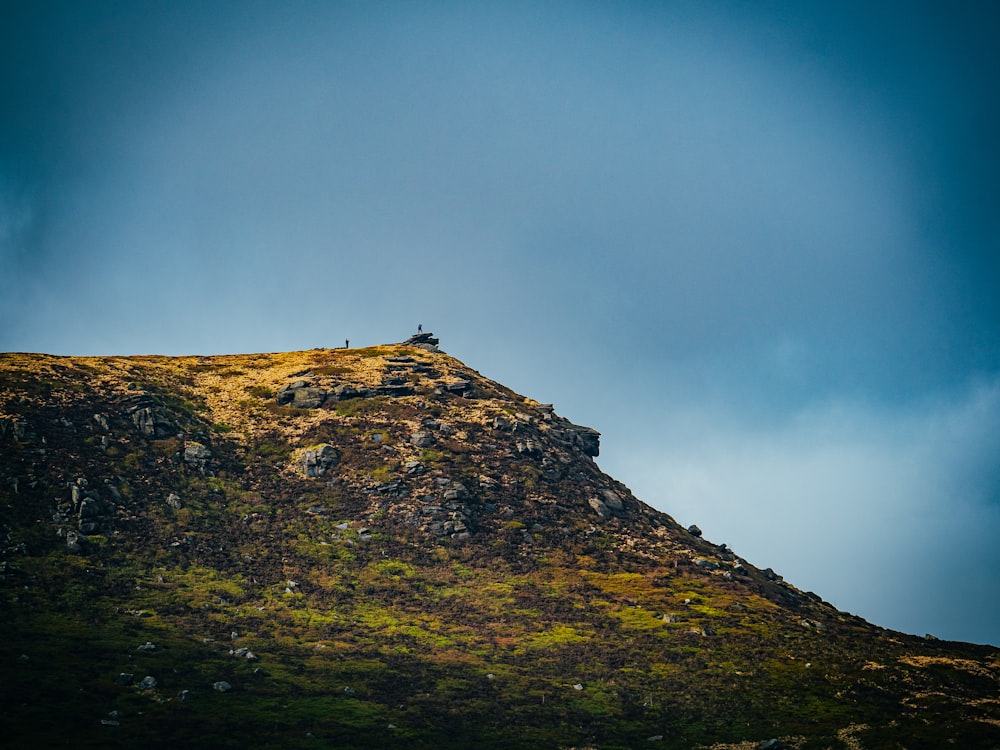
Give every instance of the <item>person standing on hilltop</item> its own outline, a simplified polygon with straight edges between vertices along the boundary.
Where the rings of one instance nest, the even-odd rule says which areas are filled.
[[[417,330],[418,334],[421,333],[422,333],[422,324],[418,323]]]

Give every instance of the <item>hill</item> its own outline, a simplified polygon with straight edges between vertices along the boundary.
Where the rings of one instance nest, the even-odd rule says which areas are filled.
[[[887,631],[839,610],[643,503],[598,468],[599,434],[483,376],[438,349],[430,333],[397,346],[212,357],[62,357],[34,354],[0,354],[0,699],[0,735],[19,747],[195,747],[759,748],[1000,748],[1000,650],[991,646],[946,642]]]

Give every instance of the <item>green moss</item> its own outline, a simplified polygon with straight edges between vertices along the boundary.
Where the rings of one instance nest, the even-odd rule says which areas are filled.
[[[618,620],[622,628],[628,630],[637,630],[641,631],[662,629],[664,625],[662,619],[652,612],[638,607],[625,607],[624,609],[612,610],[607,613]]]
[[[546,631],[528,635],[524,640],[524,646],[528,649],[547,649],[568,644],[589,642],[592,637],[592,631],[581,630],[576,627],[564,625],[558,625]]]

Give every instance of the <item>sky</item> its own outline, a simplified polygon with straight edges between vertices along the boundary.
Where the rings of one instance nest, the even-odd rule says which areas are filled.
[[[0,350],[73,355],[237,353],[396,342],[423,327],[440,335],[442,348],[482,373],[603,433],[599,465],[648,503],[800,587],[879,625],[905,632],[1000,645],[1000,164],[1000,11],[992,2],[630,2],[219,2],[0,0]]]

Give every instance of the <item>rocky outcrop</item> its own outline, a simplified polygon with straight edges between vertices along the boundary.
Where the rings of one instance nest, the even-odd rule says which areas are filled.
[[[282,405],[290,405],[297,408],[317,408],[323,404],[329,394],[322,388],[314,386],[308,381],[301,379],[281,387],[276,394],[277,402]]]
[[[426,351],[439,352],[438,346],[439,342],[438,338],[434,337],[432,333],[428,332],[423,332],[413,335],[401,343],[405,346],[411,346],[422,349]]]
[[[125,408],[124,412],[140,434],[149,439],[162,439],[174,435],[178,430],[178,426],[164,407],[153,404],[148,394],[141,394],[133,398],[136,402]]]

